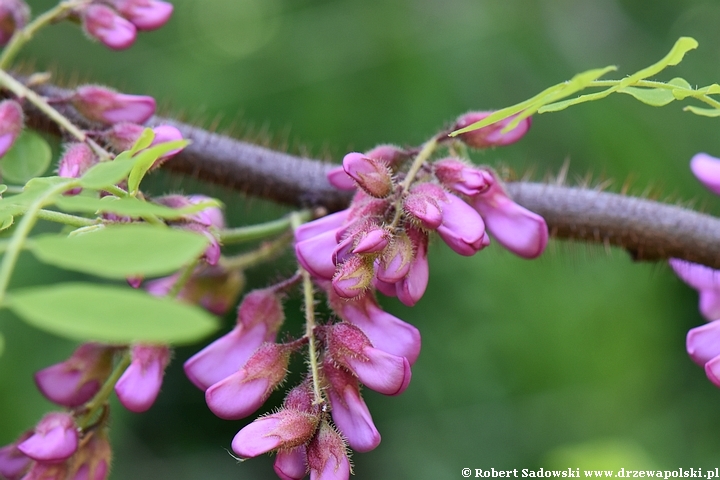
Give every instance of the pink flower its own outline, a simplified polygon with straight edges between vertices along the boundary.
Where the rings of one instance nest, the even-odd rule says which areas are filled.
[[[161,387],[165,369],[170,359],[170,349],[164,345],[145,345],[139,344],[132,347],[132,362],[120,378],[115,386],[115,391],[122,405],[129,410],[137,413],[146,411],[151,407],[158,395]]]
[[[370,451],[377,447],[381,439],[380,435],[375,426],[369,411],[360,394],[358,381],[351,373],[344,369],[336,367],[330,359],[326,358],[323,364],[323,374],[329,385],[327,391],[332,407],[332,417],[335,424],[342,433],[351,448],[360,452]]]
[[[374,347],[360,328],[345,322],[326,327],[328,354],[331,359],[344,367],[357,376],[360,381],[369,388],[385,395],[398,395],[406,389],[411,379],[411,372],[409,363],[406,358],[390,354]]]
[[[393,240],[384,251],[377,261],[376,275],[377,279],[385,283],[394,284],[402,280],[408,273],[412,264],[414,256],[414,246],[408,235],[404,232],[400,232],[395,235]]]
[[[233,374],[214,384],[206,390],[206,401],[211,411],[220,418],[231,420],[243,418],[257,410],[286,376],[289,358],[292,348],[285,345],[270,343],[265,343],[257,349],[240,370]]]
[[[253,290],[246,295],[238,310],[237,324],[233,330],[209,345],[185,362],[184,367],[186,375],[197,387],[203,390],[236,372],[242,367],[261,344],[274,341],[277,333],[285,318],[280,300],[272,289]]]
[[[397,297],[403,303],[408,306],[414,306],[424,294],[429,280],[429,266],[427,258],[427,236],[416,230],[412,229],[408,229],[408,233],[415,248],[415,255],[410,264],[410,267],[406,276],[395,284]]]
[[[316,435],[309,444],[307,448],[307,457],[311,480],[347,480],[351,472],[351,468],[345,444],[339,434],[326,422],[322,422]]]
[[[686,283],[699,291],[699,309],[702,315],[709,321],[720,319],[720,271],[715,270],[705,266],[673,258],[668,261],[677,275]]]
[[[33,435],[33,431],[28,431],[23,434],[14,442],[4,447],[0,448],[0,476],[9,480],[19,480],[29,468],[32,460],[18,449],[18,445]]]
[[[690,167],[693,173],[703,184],[707,188],[714,193],[720,195],[720,160],[705,153],[697,153],[691,160]]]
[[[328,291],[328,298],[332,309],[343,319],[359,327],[368,338],[374,347],[394,355],[407,358],[410,365],[414,364],[419,354],[421,346],[421,337],[417,328],[382,310],[370,293],[356,300],[346,300],[339,298],[333,291]]]
[[[518,125],[508,132],[501,131],[514,120],[515,116],[512,116],[476,130],[461,134],[457,137],[469,146],[473,148],[485,148],[509,145],[518,141],[526,134],[531,125],[531,118],[528,117],[520,121]],[[492,111],[483,111],[481,112],[469,112],[459,117],[453,129],[455,130],[463,128],[480,121],[493,113]]]
[[[355,298],[363,294],[371,285],[373,274],[372,260],[359,255],[354,255],[341,264],[338,268],[332,280],[332,284],[335,291],[341,297],[350,299]]]
[[[443,214],[441,204],[447,200],[446,194],[440,186],[432,183],[424,183],[415,186],[411,189],[403,204],[404,210],[416,220],[425,228],[431,230],[435,230],[442,224]]]
[[[299,446],[291,449],[278,451],[273,467],[275,472],[281,480],[301,480],[307,475],[307,457],[306,448],[303,444]]]
[[[130,22],[118,14],[115,10],[107,6],[99,4],[90,4],[83,9],[82,16],[82,22],[87,34],[98,40],[110,48],[116,50],[121,50],[129,48],[135,40],[136,36],[136,27]]]
[[[439,202],[442,209],[442,224],[436,229],[439,235],[451,249],[464,256],[471,256],[487,245],[485,235],[485,225],[480,215],[469,205],[453,194],[447,193],[444,200]]]
[[[456,158],[447,158],[437,162],[433,165],[435,176],[445,187],[455,192],[469,196],[474,196],[487,190],[494,181],[492,175],[486,170],[476,168],[468,165]]]
[[[78,447],[78,431],[71,413],[52,412],[45,415],[35,427],[34,434],[25,440],[17,446],[18,450],[27,456],[39,462],[47,462],[52,463],[64,461],[74,454]]]
[[[316,431],[319,419],[317,415],[292,409],[285,408],[276,413],[259,418],[239,431],[232,441],[232,447],[234,452],[244,458],[251,458],[273,450],[294,448],[307,443]]]
[[[337,245],[336,234],[336,230],[330,230],[302,241],[296,242],[295,247],[296,257],[301,266],[307,270],[312,275],[319,278],[329,280],[335,275],[336,267],[333,261],[333,252]]]
[[[134,123],[143,123],[154,114],[156,106],[155,100],[151,97],[145,96],[122,94],[104,87],[89,85],[78,88],[72,98],[72,103],[78,111],[90,120],[108,124],[127,122]],[[101,5],[92,5],[87,8],[108,8]]]
[[[110,0],[112,4],[122,16],[129,20],[139,30],[153,30],[161,27],[169,20],[173,10],[173,5],[167,2],[156,0]]]
[[[15,100],[5,100],[0,103],[0,157],[6,154],[22,131],[24,123],[24,117],[22,108]]]
[[[368,194],[376,198],[383,198],[390,194],[394,187],[391,174],[386,164],[380,161],[365,156],[359,153],[348,153],[343,160],[343,169],[357,184],[361,188]]]
[[[502,246],[519,256],[530,259],[539,256],[545,249],[548,239],[548,230],[547,225],[543,218],[519,205],[511,200],[498,180],[496,179],[486,191],[471,198],[469,203],[481,216],[488,231]]]
[[[114,347],[96,343],[87,343],[82,345],[64,362],[53,365],[37,372],[34,377],[35,383],[42,394],[51,401],[59,405],[72,408],[80,406],[91,399],[98,391],[111,372]]]

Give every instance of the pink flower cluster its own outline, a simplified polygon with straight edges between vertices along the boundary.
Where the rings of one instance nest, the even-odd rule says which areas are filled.
[[[143,31],[153,30],[161,27],[168,21],[173,11],[173,5],[167,2],[158,0],[97,0],[87,5],[82,6],[77,13],[80,17],[84,28],[88,35],[114,50],[122,50],[130,47],[135,41],[138,30]]]
[[[450,157],[424,165],[407,190],[401,182],[406,174],[400,169],[399,160],[409,157],[405,151],[389,146],[381,146],[365,154],[351,153],[345,156],[342,166],[331,171],[328,176],[330,182],[339,189],[358,189],[349,208],[304,225],[296,231],[296,255],[301,265],[318,279],[330,281],[336,294],[347,299],[359,298],[372,287],[411,306],[423,296],[428,280],[427,246],[430,232],[435,231],[450,248],[460,255],[471,256],[491,243],[488,232],[505,248],[524,258],[535,258],[543,252],[548,238],[547,226],[542,217],[518,205],[509,198],[496,174],[489,168],[472,166],[457,158]],[[495,132],[500,129],[491,124],[493,135],[477,131],[468,140],[477,146],[484,145],[493,137],[498,144],[511,141]],[[506,134],[517,140],[517,129],[526,130],[529,121]]]
[[[699,308],[701,313],[710,323],[693,329],[688,332],[686,343],[688,354],[698,365],[703,366],[708,377],[716,386],[720,387],[720,271],[701,265],[678,259],[671,259],[669,263],[677,275],[686,283],[699,291]],[[714,193],[720,195],[720,160],[704,153],[699,153],[692,158],[690,165],[692,172],[706,187]]]

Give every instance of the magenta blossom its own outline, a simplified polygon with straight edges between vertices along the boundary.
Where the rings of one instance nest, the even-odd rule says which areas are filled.
[[[247,361],[257,348],[265,342],[273,342],[285,318],[281,302],[275,292],[271,289],[253,290],[246,295],[239,307],[236,327],[230,332],[209,345],[185,362],[184,367],[187,376],[197,387],[203,390],[238,371]]]
[[[91,4],[83,8],[82,14],[82,23],[88,35],[98,40],[109,48],[116,50],[121,50],[129,48],[134,42],[137,34],[135,25],[121,16],[114,10],[106,5],[98,4]]]
[[[105,87],[86,85],[78,88],[72,98],[72,102],[77,110],[90,120],[108,124],[127,122],[136,123],[143,123],[154,114],[156,107],[155,100],[151,97],[118,93]],[[107,8],[100,5],[91,5],[91,7],[100,7]]]
[[[78,429],[71,414],[62,412],[52,412],[45,415],[36,426],[33,434],[17,446],[18,450],[30,458],[39,462],[55,463],[64,461],[74,454],[78,447]]]
[[[115,391],[121,403],[129,410],[136,412],[144,412],[150,408],[159,394],[165,369],[170,361],[170,349],[164,345],[147,345],[139,344],[133,346],[131,350],[132,362],[120,378],[115,386]]]
[[[29,468],[33,460],[18,449],[18,445],[32,436],[34,432],[29,431],[22,434],[17,440],[10,444],[0,448],[0,477],[10,480],[19,480]]]
[[[59,405],[72,408],[77,407],[88,401],[95,395],[111,372],[114,347],[96,343],[87,343],[82,345],[64,362],[50,366],[37,372],[34,377],[36,385],[42,394],[51,401]]]
[[[340,435],[326,422],[322,422],[316,435],[307,447],[307,457],[311,480],[347,480],[351,472],[351,467],[345,444]]]
[[[517,126],[506,132],[502,131],[515,119],[515,115],[473,131],[463,133],[458,136],[464,143],[473,148],[485,148],[509,145],[518,141],[527,133],[531,125],[531,117],[523,118]],[[469,112],[459,117],[453,129],[455,130],[463,128],[480,121],[492,114],[492,111],[482,111],[480,112]]]
[[[256,350],[241,369],[209,387],[205,393],[207,405],[213,413],[221,418],[231,420],[243,418],[249,415],[259,408],[267,399],[274,389],[280,384],[287,374],[287,367],[292,348],[286,345],[270,343],[265,343]]]
[[[120,14],[128,20],[139,30],[155,30],[167,23],[173,11],[173,5],[165,1],[153,0],[110,0],[110,2],[117,10]]]
[[[0,158],[10,149],[21,132],[24,124],[24,117],[22,108],[15,100],[5,100],[0,103]]]

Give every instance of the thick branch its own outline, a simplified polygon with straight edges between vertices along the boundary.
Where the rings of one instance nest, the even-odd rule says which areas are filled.
[[[720,269],[720,219],[678,207],[648,200],[592,190],[523,182],[508,183],[508,191],[518,203],[544,217],[554,238],[573,239],[623,247],[637,260],[657,260],[676,257]],[[307,207],[324,207],[330,211],[343,209],[349,200],[347,193],[334,190],[324,177],[332,165],[316,160],[293,156],[214,133],[170,119],[154,117],[148,125],[171,124],[180,129],[185,137],[192,140],[192,144],[166,164],[166,169],[194,176],[250,194],[292,205]],[[29,122],[34,126],[57,134],[59,130],[29,106],[27,112]],[[89,124],[69,106],[61,106],[59,110],[83,128],[98,127]],[[38,88],[40,94],[56,97],[66,96],[69,91],[50,85],[44,85]]]

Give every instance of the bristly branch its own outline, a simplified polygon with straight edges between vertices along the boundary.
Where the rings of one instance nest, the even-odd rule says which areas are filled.
[[[622,247],[636,260],[654,261],[675,257],[720,269],[720,219],[679,207],[649,200],[584,189],[514,181],[506,186],[515,201],[545,218],[553,236],[562,239],[573,239]],[[256,196],[300,207],[323,207],[330,211],[342,210],[349,201],[348,193],[337,191],[327,182],[326,173],[333,165],[317,160],[294,156],[255,145],[166,118],[153,117],[148,125],[171,124],[178,128],[193,143],[163,167],[172,171],[186,174]],[[58,129],[29,105],[26,112],[31,126],[58,134]],[[82,128],[95,128],[68,106],[59,106],[59,110]],[[39,94],[56,97],[68,96],[68,91],[45,83],[37,88]]]

